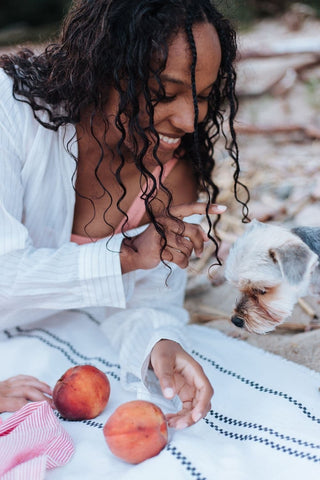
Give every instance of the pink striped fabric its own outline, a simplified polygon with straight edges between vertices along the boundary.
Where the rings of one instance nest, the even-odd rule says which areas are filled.
[[[0,424],[0,476],[1,480],[40,480],[44,479],[46,469],[52,469],[56,467],[62,466],[69,461],[74,451],[74,447],[71,439],[69,435],[63,428],[59,421],[55,416],[51,408],[47,402],[33,402],[26,405],[16,412],[8,419]]]

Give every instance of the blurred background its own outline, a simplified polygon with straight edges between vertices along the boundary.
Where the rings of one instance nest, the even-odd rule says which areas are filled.
[[[25,41],[40,42],[44,42],[49,38],[54,38],[58,31],[60,23],[72,0],[11,0],[7,2],[1,2],[0,11],[0,45],[8,45]],[[245,28],[258,19],[280,15],[290,8],[294,2],[291,0],[216,0],[217,5],[231,17],[241,26]],[[314,9],[318,16],[320,13],[320,0],[308,0],[300,2]]]
[[[61,21],[71,2],[70,0],[11,0],[7,2],[1,2],[0,11],[0,45],[10,45],[25,42],[44,42],[56,36],[60,26]]]

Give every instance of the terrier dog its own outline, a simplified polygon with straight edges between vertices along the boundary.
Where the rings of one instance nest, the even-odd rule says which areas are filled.
[[[237,302],[231,321],[238,327],[245,327],[249,332],[262,334],[272,330],[290,316],[298,299],[306,295],[320,295],[320,267],[319,263],[320,249],[320,228],[308,227],[298,227],[291,230],[278,226],[262,223],[254,219],[248,226],[244,234],[236,240],[227,257],[225,275],[227,280],[240,290],[241,296]]]

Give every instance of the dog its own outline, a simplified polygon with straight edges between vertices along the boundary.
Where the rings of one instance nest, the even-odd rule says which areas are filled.
[[[247,227],[245,233],[237,239],[231,248],[225,264],[225,276],[228,282],[236,286],[242,294],[237,302],[231,319],[232,323],[238,327],[243,327],[251,333],[263,334],[271,331],[278,325],[284,322],[291,314],[296,303],[300,297],[320,294],[320,228],[314,227],[298,227],[290,230],[278,225],[266,224],[253,220]]]

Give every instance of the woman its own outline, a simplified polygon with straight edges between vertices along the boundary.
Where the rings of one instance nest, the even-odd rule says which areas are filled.
[[[0,279],[1,315],[2,328],[41,319],[53,312],[81,308],[94,313],[111,344],[119,350],[124,388],[154,388],[154,375],[164,397],[171,400],[177,394],[183,404],[178,412],[168,415],[169,426],[183,428],[196,422],[209,411],[213,390],[201,367],[189,354],[183,327],[187,321],[187,314],[182,307],[186,278],[185,270],[193,251],[200,256],[207,238],[215,242],[209,215],[222,213],[226,208],[214,204],[219,189],[212,181],[214,143],[223,131],[224,107],[228,109],[230,138],[225,145],[235,162],[235,195],[237,199],[239,165],[233,123],[237,108],[233,62],[236,55],[235,35],[228,22],[207,0],[81,0],[75,2],[64,22],[61,40],[38,55],[26,50],[16,54],[2,56],[0,137],[3,152],[1,163],[1,270],[7,273]],[[33,385],[33,396],[25,395],[20,384],[8,395],[22,397],[22,402],[46,397],[49,391],[46,385]],[[209,223],[207,234],[199,225],[183,220],[193,214],[206,215]],[[205,201],[197,202],[200,192]]]

